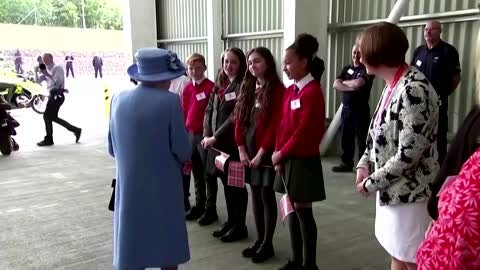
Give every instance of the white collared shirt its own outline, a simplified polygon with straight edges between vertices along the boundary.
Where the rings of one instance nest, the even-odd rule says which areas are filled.
[[[192,77],[192,81],[194,85],[199,85],[206,79],[204,76],[203,78],[197,81],[195,81]]]
[[[300,80],[296,82],[295,83],[299,90],[299,92],[309,83],[313,80],[314,80],[313,76],[309,73],[307,75]]]

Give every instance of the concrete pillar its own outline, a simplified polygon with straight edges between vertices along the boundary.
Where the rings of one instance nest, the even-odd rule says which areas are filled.
[[[152,0],[122,0],[123,15],[124,39],[126,49],[131,55],[129,63],[125,63],[128,65],[134,62],[134,55],[137,50],[144,47],[157,47],[156,10],[156,1]]]
[[[207,0],[207,36],[208,44],[207,51],[208,55],[207,60],[207,75],[210,80],[214,81],[217,71],[222,65],[221,60],[221,54],[223,51],[222,28],[223,23],[222,4],[222,0]]]
[[[294,42],[296,36],[301,33],[309,33],[316,37],[319,43],[319,50],[317,55],[325,61],[325,65],[327,66],[328,44],[328,35],[327,31],[329,14],[329,1],[325,0],[284,0],[284,48],[286,48]],[[284,83],[289,86],[292,82],[288,80],[284,73]]]

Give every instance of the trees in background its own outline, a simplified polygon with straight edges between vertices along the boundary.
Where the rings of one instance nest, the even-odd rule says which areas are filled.
[[[33,25],[52,26],[75,27],[83,28],[82,11],[82,0],[0,0],[0,23]],[[85,23],[87,28],[113,29],[118,30],[122,29],[122,16],[120,4],[120,0],[83,0],[84,8]]]

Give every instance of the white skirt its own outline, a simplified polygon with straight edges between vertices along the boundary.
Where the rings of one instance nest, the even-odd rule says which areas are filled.
[[[424,240],[425,233],[432,219],[428,213],[427,206],[427,202],[393,205],[380,205],[379,192],[377,192],[376,205],[375,236],[384,249],[393,257],[403,262],[416,263],[416,253],[419,246]]]

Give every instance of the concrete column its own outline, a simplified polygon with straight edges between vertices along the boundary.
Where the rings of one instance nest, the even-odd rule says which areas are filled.
[[[222,28],[223,23],[222,4],[222,0],[207,0],[207,35],[208,45],[207,51],[208,55],[207,60],[207,75],[209,79],[214,80],[216,75],[217,70],[221,67],[221,54],[223,51]]]
[[[325,65],[327,66],[328,44],[328,35],[327,31],[329,14],[329,1],[325,0],[284,0],[284,48],[286,48],[294,42],[296,36],[301,33],[309,33],[316,37],[319,43],[319,50],[317,55],[325,61]],[[292,82],[288,80],[284,74],[283,75],[284,83],[289,86]]]
[[[134,55],[137,50],[144,47],[157,47],[156,10],[156,1],[152,0],[123,0],[122,3],[123,13],[124,41],[126,50],[131,54],[130,61],[127,60],[127,66],[136,60],[134,60]]]

